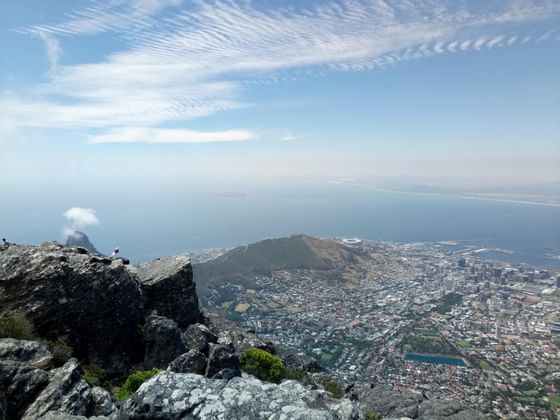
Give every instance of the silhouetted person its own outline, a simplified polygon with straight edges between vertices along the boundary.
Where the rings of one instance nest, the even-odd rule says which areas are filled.
[[[9,241],[8,243],[5,238],[2,238],[2,248],[4,249],[8,248],[10,244],[9,245]]]
[[[116,258],[118,256],[119,252],[119,248],[117,247],[115,247],[111,255],[111,258]]]

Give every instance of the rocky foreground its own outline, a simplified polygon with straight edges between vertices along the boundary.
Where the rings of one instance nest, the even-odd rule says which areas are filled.
[[[249,348],[260,348],[272,353],[282,353],[270,343],[266,343],[212,314],[200,312],[190,263],[186,257],[169,257],[138,267],[91,253],[85,248],[51,242],[36,246],[12,246],[0,252],[0,316],[16,312],[32,322],[36,339],[28,340],[0,337],[0,420],[29,419],[364,419],[367,413],[379,412],[387,418],[450,419],[478,419],[481,415],[452,401],[428,401],[416,393],[397,394],[392,391],[363,384],[348,387],[343,398],[334,398],[318,384],[327,373],[311,373],[313,364],[295,355],[283,355],[284,364],[309,374],[303,382],[286,380],[279,384],[264,382],[240,370],[239,354]],[[144,383],[124,401],[116,401],[112,390],[89,384],[85,373],[92,366],[103,372],[112,383],[120,382],[132,371],[158,368],[163,370]]]

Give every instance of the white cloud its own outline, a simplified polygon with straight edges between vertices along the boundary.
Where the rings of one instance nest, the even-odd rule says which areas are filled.
[[[472,50],[510,44],[518,36],[516,23],[551,19],[560,15],[560,3],[536,0],[509,2],[489,1],[484,10],[476,10],[471,4],[452,1],[395,3],[375,0],[332,0],[313,4],[305,3],[294,9],[264,9],[261,3],[245,1],[115,0],[95,3],[68,14],[62,22],[36,25],[18,29],[22,33],[38,35],[45,43],[52,69],[50,81],[0,101],[0,115],[20,126],[67,128],[100,128],[108,131],[89,140],[112,139],[117,127],[154,127],[170,122],[181,122],[248,105],[243,99],[244,90],[251,83],[278,83],[298,77],[300,70],[311,76],[320,76],[333,71],[360,71],[396,65],[402,61],[450,52]],[[69,37],[86,36],[104,32],[119,39],[123,50],[110,52],[97,62],[67,65],[59,65],[61,50],[58,43]]]
[[[63,215],[71,224],[73,228],[82,228],[99,224],[99,220],[96,215],[93,209],[77,207],[72,207],[66,211]]]
[[[258,137],[253,133],[246,130],[230,130],[215,132],[205,132],[180,129],[159,129],[135,127],[124,128],[116,129],[106,134],[90,136],[88,143],[96,144],[103,143],[149,143],[155,144],[170,143],[183,143],[187,144],[196,143],[235,142],[255,140]]]
[[[46,32],[42,31],[37,31],[36,33],[44,43],[47,56],[50,66],[50,72],[54,75],[57,71],[58,67],[59,59],[62,53],[62,50],[56,38],[52,35]]]

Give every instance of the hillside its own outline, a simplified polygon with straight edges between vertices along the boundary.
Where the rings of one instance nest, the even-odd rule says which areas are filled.
[[[304,235],[294,235],[288,238],[267,239],[253,244],[238,247],[213,260],[193,265],[193,269],[196,277],[199,295],[203,298],[209,293],[209,289],[228,282],[244,285],[246,287],[256,287],[252,278],[256,275],[269,275],[272,271],[305,269],[322,271],[327,274],[341,274],[348,266],[356,264],[360,259],[359,251],[335,241],[320,239]]]

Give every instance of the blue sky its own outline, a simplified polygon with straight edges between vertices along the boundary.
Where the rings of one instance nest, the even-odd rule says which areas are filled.
[[[193,179],[227,181],[260,177],[388,177],[423,178],[448,183],[510,184],[560,182],[560,3],[556,1],[383,1],[379,0],[263,1],[149,0],[55,1],[26,0],[1,3],[0,10],[2,59],[0,69],[0,163],[8,176],[3,188],[29,192],[63,185],[68,189],[111,184],[117,175],[122,183],[159,186]]]

